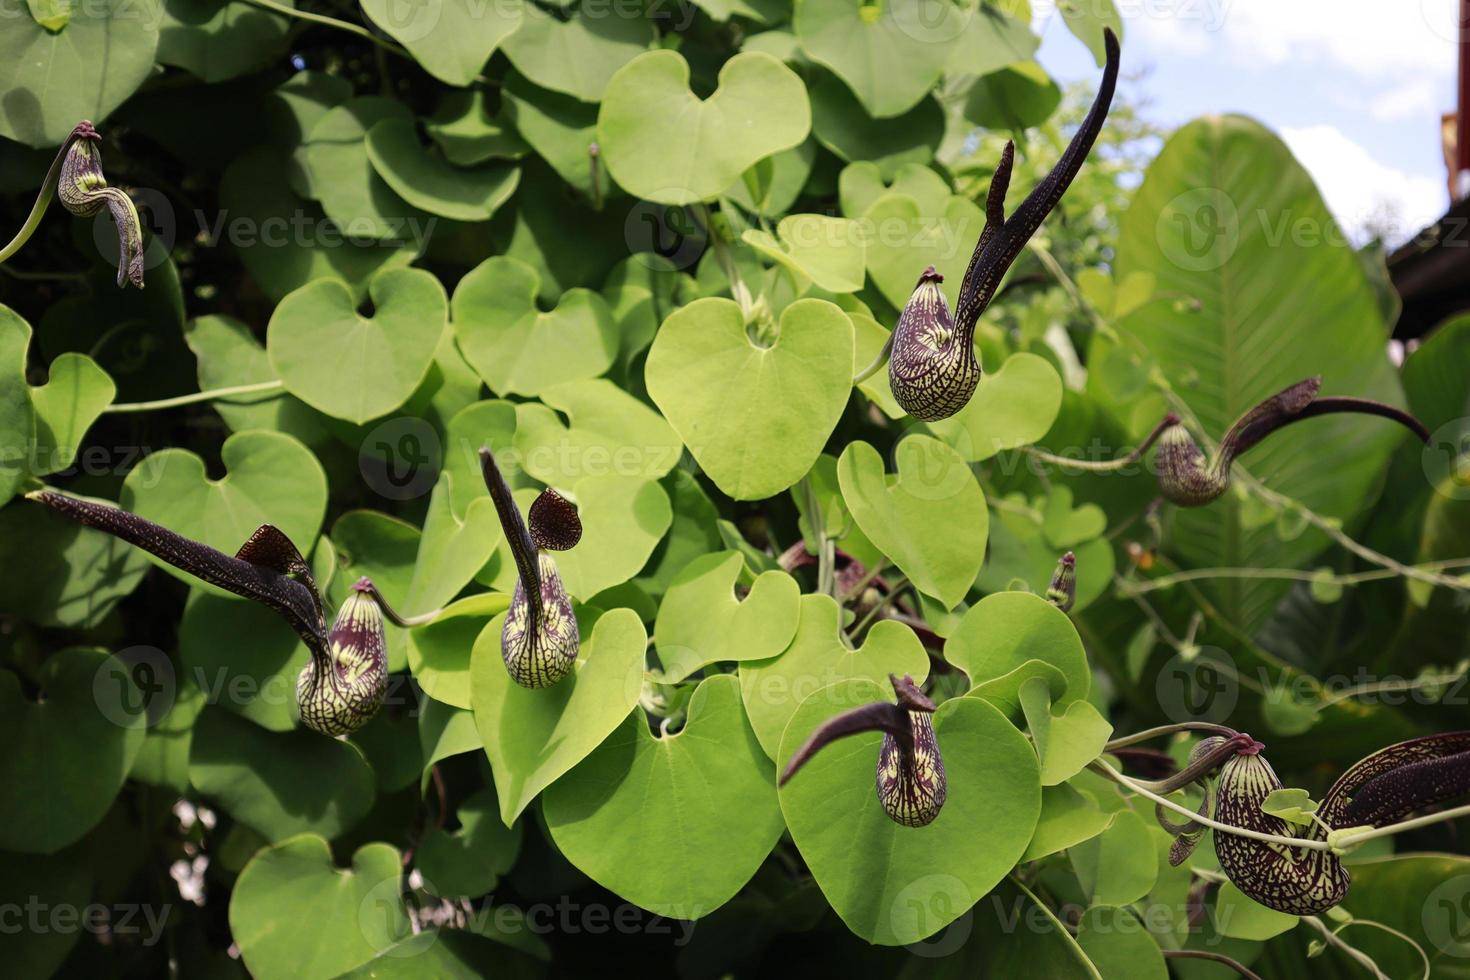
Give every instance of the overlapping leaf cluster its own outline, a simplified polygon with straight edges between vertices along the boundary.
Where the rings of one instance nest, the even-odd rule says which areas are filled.
[[[1017,138],[1016,198],[1048,171],[1080,113],[1038,65],[1026,0],[858,4],[845,0],[696,0],[695,4],[443,0],[413,5],[110,0],[86,7],[33,2],[0,33],[0,158],[7,222],[20,223],[55,147],[84,116],[103,133],[110,184],[133,189],[151,223],[144,290],[117,292],[108,229],[52,215],[0,281],[0,696],[12,738],[0,758],[0,901],[167,905],[168,943],[43,931],[0,934],[0,960],[28,975],[179,968],[269,977],[444,976],[605,968],[607,953],[536,910],[563,901],[636,910],[627,947],[654,973],[762,975],[763,964],[857,959],[875,974],[1166,977],[1165,954],[1198,947],[1291,965],[1306,943],[1272,938],[1296,924],[1221,886],[1212,846],[1173,868],[1151,807],[1090,770],[1111,733],[1179,719],[1167,683],[1204,645],[1224,649],[1242,676],[1235,722],[1271,739],[1273,761],[1295,775],[1448,721],[1383,705],[1280,696],[1281,685],[1358,665],[1432,670],[1465,654],[1466,612],[1441,588],[1376,585],[1342,599],[1271,577],[1214,580],[1138,600],[1128,591],[1163,571],[1224,566],[1348,570],[1325,536],[1236,493],[1196,512],[1157,511],[1147,472],[1092,475],[1035,466],[1024,447],[1132,446],[1179,398],[1209,433],[1285,384],[1321,373],[1334,390],[1411,406],[1434,430],[1465,416],[1467,323],[1447,325],[1399,369],[1385,355],[1386,309],[1351,248],[1281,233],[1258,213],[1333,225],[1312,183],[1275,137],[1241,117],[1197,121],[1171,137],[1129,203],[1136,125],[1126,109],[982,322],[975,346],[986,374],[963,412],[927,426],[904,416],[881,373],[857,385],[926,265],[942,273],[951,304],[983,222],[984,192],[1005,138]],[[362,575],[419,627],[388,630],[388,703],[367,727],[341,741],[302,728],[292,696],[309,651],[276,617],[15,496],[38,481],[106,500],[231,554],[261,523],[278,526],[310,561],[331,613]],[[1331,417],[1278,435],[1249,460],[1254,477],[1407,557],[1434,561],[1470,551],[1463,493],[1433,491],[1399,433]],[[576,503],[585,533],[558,561],[583,643],[573,677],[548,689],[519,688],[504,671],[499,638],[517,571],[478,468],[482,445],[494,450],[523,509],[548,485]],[[811,732],[844,709],[894,698],[888,675],[910,676],[932,694],[949,798],[928,827],[895,825],[872,791],[877,732],[826,750],[778,792],[775,775]],[[1432,944],[1436,925],[1394,902],[1468,873],[1464,858],[1434,855],[1359,862],[1345,907]],[[1060,8],[1100,63],[1111,3]],[[1044,598],[1059,554],[1077,555],[1072,618]],[[695,922],[690,945],[672,948],[653,916]],[[1362,938],[1385,967],[1414,961],[1390,939]],[[1217,238],[1198,203],[1229,204],[1238,220]]]

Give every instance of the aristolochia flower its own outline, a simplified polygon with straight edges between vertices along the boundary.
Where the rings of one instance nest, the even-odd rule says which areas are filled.
[[[884,732],[876,769],[876,794],[886,814],[898,824],[922,828],[936,818],[947,797],[947,778],[931,718],[937,706],[918,689],[911,677],[890,677],[896,696],[896,703],[874,702],[835,716],[818,728],[792,756],[779,782],[783,786],[821,749],[837,739],[867,731]]]
[[[387,644],[384,614],[371,581],[365,577],[358,581],[341,607],[328,637],[324,656],[314,656],[298,675],[297,699],[302,721],[316,731],[329,735],[350,734],[365,725],[381,707],[385,697],[387,673]]]
[[[575,547],[583,530],[575,507],[552,489],[546,489],[531,505],[529,530],[488,447],[480,450],[482,473],[518,569],[518,579],[501,633],[502,656],[511,678],[522,687],[537,688],[552,686],[570,673],[578,655],[580,636],[573,609],[555,562],[544,550],[559,551]]]

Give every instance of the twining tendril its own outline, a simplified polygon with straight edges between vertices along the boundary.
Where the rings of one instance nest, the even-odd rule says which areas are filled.
[[[521,686],[535,689],[554,685],[570,673],[576,661],[581,639],[572,606],[554,560],[543,550],[568,550],[579,542],[582,530],[576,508],[549,487],[530,507],[530,528],[522,518],[509,488],[489,448],[480,449],[483,476],[498,515],[518,571],[518,579],[501,633],[502,658],[512,679]]]

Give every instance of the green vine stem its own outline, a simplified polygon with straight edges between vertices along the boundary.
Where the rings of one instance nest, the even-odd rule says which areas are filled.
[[[1425,969],[1420,980],[1429,980],[1432,972],[1432,963],[1422,946],[1408,935],[1383,923],[1374,920],[1354,918],[1340,925],[1335,929],[1331,930],[1331,934],[1339,938],[1341,933],[1352,926],[1362,926],[1380,930],[1401,940],[1413,948],[1423,963]],[[1319,927],[1320,919],[1314,915],[1312,919],[1317,920],[1313,927],[1324,928],[1326,923],[1321,923]]]
[[[1349,944],[1330,928],[1317,916],[1306,916],[1301,920],[1321,933],[1325,942],[1341,951],[1360,965],[1372,972],[1377,980],[1391,980],[1378,966],[1371,957]]]
[[[1324,575],[1320,572],[1286,568],[1212,567],[1187,570],[1164,576],[1132,582],[1125,579],[1117,580],[1120,596],[1129,597],[1167,589],[1186,582],[1217,579],[1317,581],[1340,586],[1348,586],[1400,577],[1396,570],[1385,568],[1362,572]],[[1417,564],[1409,567],[1431,572],[1470,565],[1470,558],[1459,558]]]
[[[1329,842],[1288,837],[1256,831],[1220,822],[1199,813],[1162,795],[1155,793],[1139,782],[1123,774],[1101,758],[1090,764],[1090,768],[1125,788],[1158,804],[1182,814],[1194,822],[1216,830],[1283,846],[1315,850],[1329,851],[1333,849]]]
[[[1127,747],[1168,735],[1186,732],[1203,732],[1228,738],[1235,735],[1236,731],[1228,727],[1206,722],[1182,722],[1160,726],[1110,740],[1104,745],[1104,752]]]
[[[744,315],[748,319],[754,307],[754,300],[749,288],[742,277],[731,253],[722,228],[718,226],[707,205],[700,203],[694,211],[705,231],[708,240],[715,253],[716,259],[730,284],[732,298],[738,303]]]
[[[1174,417],[1166,415],[1154,428],[1147,437],[1125,455],[1112,460],[1095,461],[1075,459],[1054,454],[1029,445],[1020,447],[1022,451],[1034,458],[1063,467],[1090,472],[1108,472],[1120,470],[1139,461],[1168,427],[1174,423]]]
[[[165,409],[214,400],[225,400],[236,396],[279,391],[284,392],[284,382],[277,380],[219,388],[170,398],[144,402],[113,404],[103,409],[103,413],[134,413]]]
[[[1162,955],[1167,959],[1171,958],[1186,959],[1198,959],[1218,963],[1230,969],[1247,980],[1263,980],[1261,976],[1227,955],[1215,952],[1202,950],[1180,949],[1178,950],[1161,950]]]
[[[331,27],[354,35],[369,41],[383,50],[412,61],[412,55],[402,47],[379,37],[363,26],[328,16],[286,6],[270,0],[244,0],[244,2],[289,18],[293,18]]]

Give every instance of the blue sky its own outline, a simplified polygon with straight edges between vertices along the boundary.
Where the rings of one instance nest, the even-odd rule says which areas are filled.
[[[1315,179],[1330,208],[1351,236],[1358,238],[1370,214],[1389,214],[1401,240],[1442,213],[1448,202],[1439,131],[1440,113],[1454,110],[1456,0],[1114,0],[1125,18],[1124,73],[1145,75],[1127,83],[1133,94],[1148,99],[1147,118],[1170,128],[1209,112],[1241,112],[1259,119],[1282,136]],[[1032,0],[1034,20],[1044,40],[1037,58],[1060,82],[1095,78],[1097,70],[1087,51],[1068,31],[1055,11],[1055,0]]]

